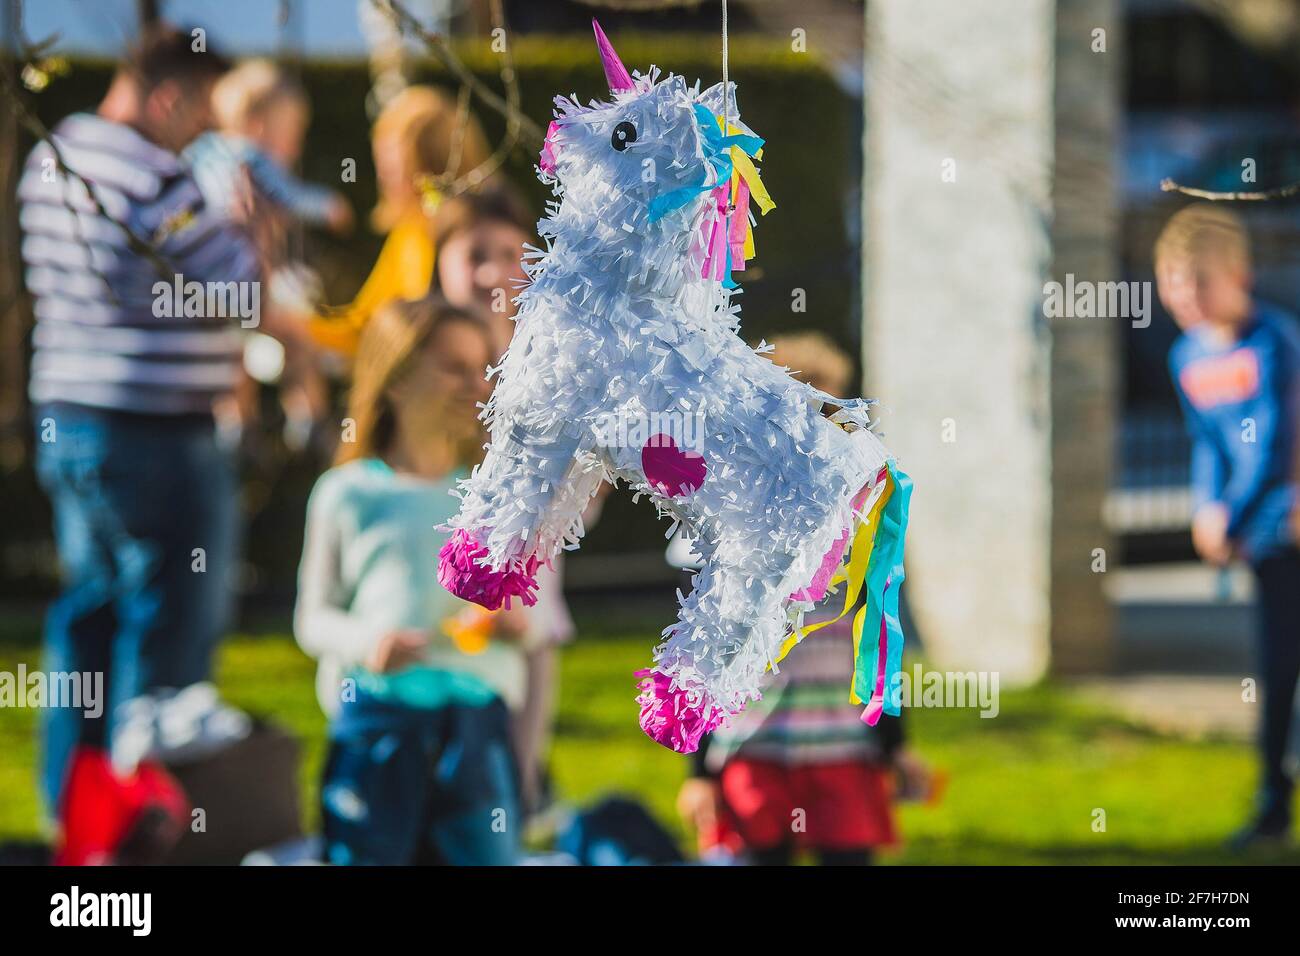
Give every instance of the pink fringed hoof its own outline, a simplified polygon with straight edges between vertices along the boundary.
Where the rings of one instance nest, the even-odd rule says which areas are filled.
[[[438,577],[440,584],[452,594],[490,610],[496,610],[504,604],[508,609],[512,597],[519,597],[528,607],[535,604],[537,558],[530,556],[522,570],[496,571],[481,562],[488,554],[488,550],[464,529],[457,529],[440,550]]]
[[[706,697],[693,703],[688,700],[689,695],[680,689],[672,690],[670,678],[657,671],[639,671],[636,676],[643,678],[638,702],[641,706],[640,726],[651,739],[675,752],[687,754],[697,751],[702,736],[718,727],[726,715]]]

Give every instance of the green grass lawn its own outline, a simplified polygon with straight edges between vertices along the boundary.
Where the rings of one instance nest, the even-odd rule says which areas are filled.
[[[1256,769],[1248,746],[1228,741],[1189,741],[1148,732],[1080,700],[1070,689],[1049,685],[1002,694],[1000,715],[982,720],[974,710],[915,710],[906,717],[911,743],[922,756],[951,775],[948,791],[940,806],[901,809],[906,846],[888,859],[905,863],[1235,863],[1217,847],[1246,813]],[[654,634],[627,628],[607,636],[583,638],[565,650],[552,769],[559,797],[578,806],[613,791],[637,796],[689,846],[690,840],[676,819],[672,805],[687,762],[646,739],[637,726],[633,672],[646,664]],[[304,740],[303,805],[314,823],[316,783],[323,755],[325,722],[313,697],[314,666],[286,635],[273,634],[232,637],[221,651],[218,680],[225,697],[254,713],[274,717]],[[0,711],[0,839],[33,837],[40,832],[34,781],[34,713],[22,709]],[[0,670],[12,671],[20,660],[36,667],[35,621],[0,626]],[[1300,853],[1293,851],[1251,858],[1261,862],[1300,862]],[[1093,830],[1096,810],[1105,811],[1105,832]]]

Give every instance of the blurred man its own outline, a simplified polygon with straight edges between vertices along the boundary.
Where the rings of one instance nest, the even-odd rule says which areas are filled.
[[[44,723],[43,790],[55,812],[75,753],[104,751],[119,741],[124,713],[147,716],[156,694],[207,680],[213,647],[225,624],[235,537],[236,493],[232,464],[215,441],[211,405],[232,387],[239,367],[240,341],[228,306],[257,302],[257,257],[243,231],[211,217],[176,154],[209,124],[210,87],[227,66],[195,36],[163,25],[149,30],[127,56],[96,112],[70,115],[52,133],[67,175],[49,143],[39,143],[27,160],[19,188],[26,282],[36,302],[30,391],[37,431],[37,472],[52,505],[65,588],[47,613],[44,666],[50,671],[105,673],[109,706],[98,720],[71,709],[51,708]],[[137,733],[133,757],[149,756],[152,740]],[[246,325],[257,322],[255,311],[237,316]]]

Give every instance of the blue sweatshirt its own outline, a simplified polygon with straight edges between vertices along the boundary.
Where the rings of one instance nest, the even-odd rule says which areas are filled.
[[[1253,561],[1295,547],[1289,519],[1296,496],[1297,399],[1300,395],[1300,332],[1291,316],[1273,307],[1257,302],[1237,341],[1226,345],[1193,328],[1176,340],[1169,357],[1171,372],[1183,408],[1192,442],[1192,488],[1195,507],[1217,501],[1228,510],[1227,536]]]

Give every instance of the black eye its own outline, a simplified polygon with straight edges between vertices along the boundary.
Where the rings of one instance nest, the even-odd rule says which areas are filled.
[[[632,123],[624,121],[617,124],[611,136],[611,145],[614,150],[622,152],[630,143],[637,141],[637,130]]]

